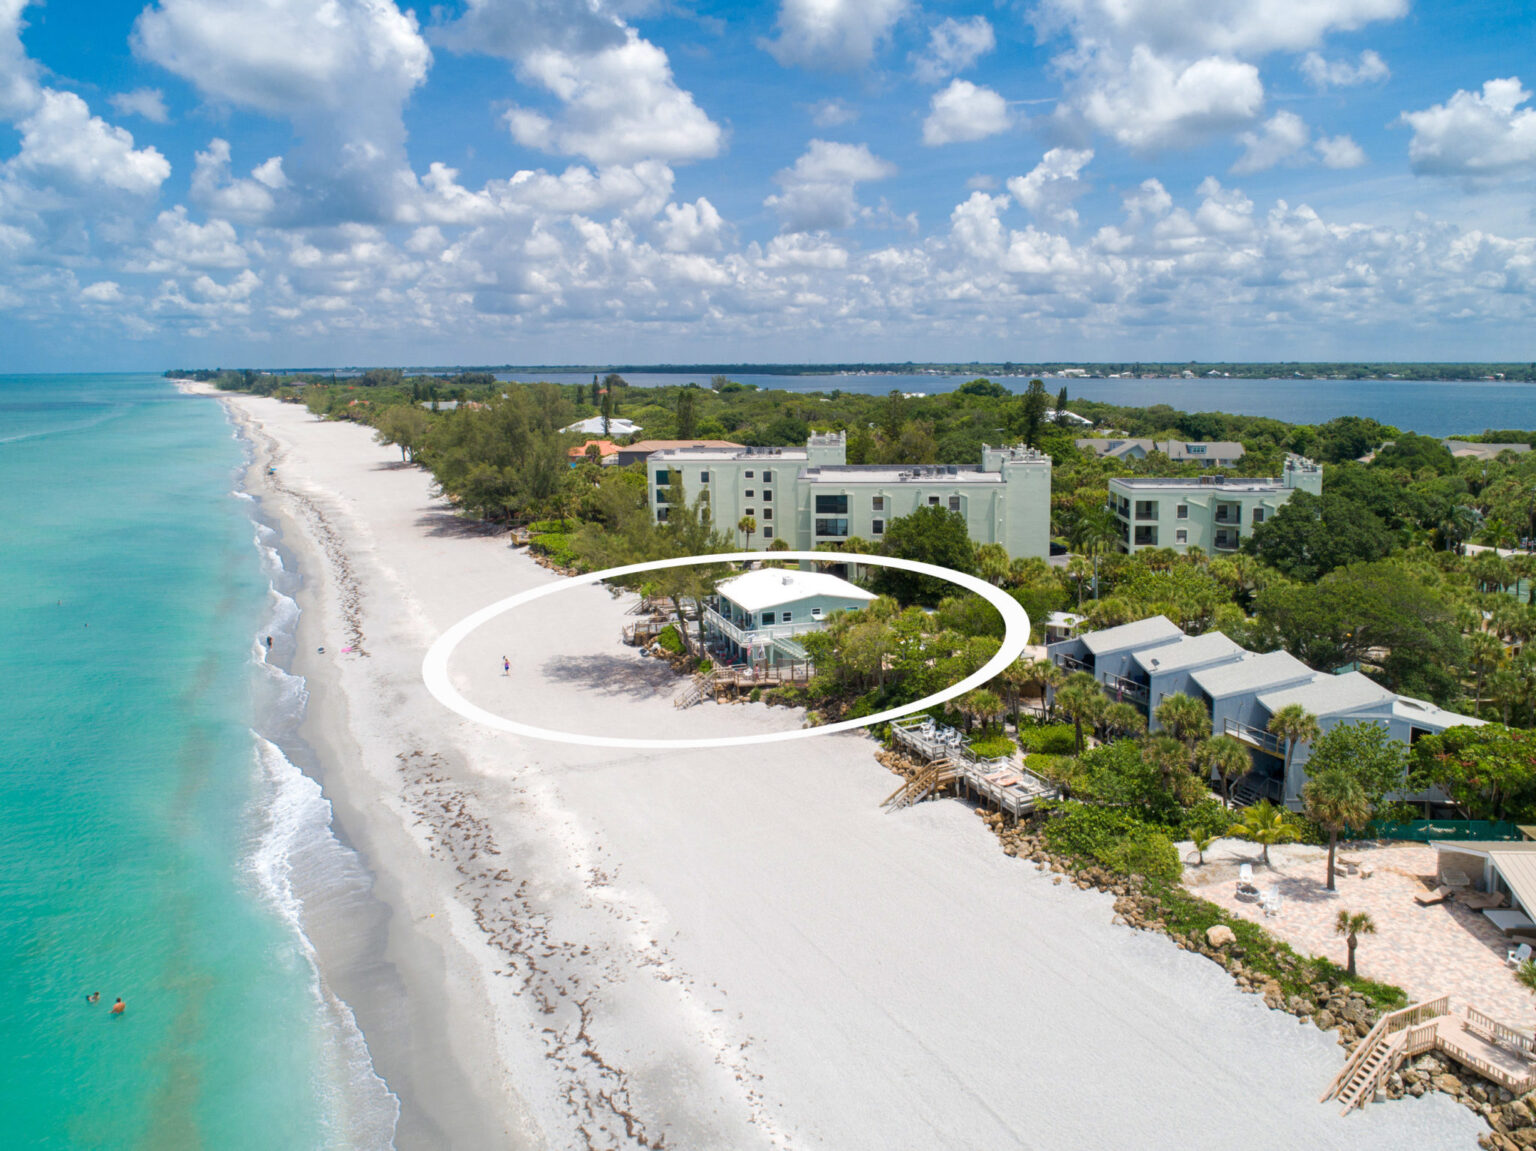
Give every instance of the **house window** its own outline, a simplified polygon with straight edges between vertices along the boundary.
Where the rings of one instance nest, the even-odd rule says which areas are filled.
[[[775,624],[775,612],[765,611],[761,613],[761,621],[764,626]]]
[[[772,491],[768,490],[764,490],[761,497],[764,502],[771,502],[773,497]]]
[[[747,507],[744,512],[745,516],[751,517],[755,515],[755,512],[753,508]]]
[[[754,478],[754,473],[751,469],[744,472],[744,478],[749,480]]]
[[[872,499],[872,510],[878,512],[883,512],[885,509],[885,500],[883,496],[874,496]]]
[[[773,482],[773,474],[771,470],[764,470],[762,477],[762,482],[765,484],[769,484]]]
[[[656,473],[656,483],[660,486],[664,487],[670,485],[671,479],[669,470],[665,469],[658,469]]]
[[[744,492],[746,498],[755,498],[755,490],[749,489]]]
[[[1176,508],[1176,518],[1181,519],[1187,519],[1189,513],[1188,504],[1179,504]]]
[[[884,534],[885,524],[884,520],[876,519],[872,525],[872,534],[877,536]]]
[[[787,610],[782,613],[782,623],[792,623],[792,611]]]
[[[848,519],[844,517],[838,518],[816,518],[815,523],[815,532],[816,536],[833,537],[848,537]]]
[[[1181,544],[1186,544],[1188,534],[1187,530],[1179,529],[1176,532],[1176,543]]]
[[[1156,501],[1136,501],[1135,510],[1135,519],[1140,520],[1156,520],[1158,516],[1158,506]]]
[[[1156,546],[1158,541],[1157,536],[1157,528],[1150,526],[1136,526],[1134,541],[1137,546]]]
[[[701,484],[708,484],[710,481],[710,473],[706,470],[700,472],[699,480]]]
[[[764,507],[762,514],[763,518],[765,521],[773,519],[773,509]]]
[[[666,506],[658,507],[657,514],[657,518],[658,522],[666,522],[669,517],[670,508]]]
[[[811,620],[821,620],[823,617],[823,609],[819,607],[811,608]]]
[[[1265,519],[1265,509],[1261,507],[1254,507],[1252,515],[1252,522],[1255,524],[1263,523]]]
[[[938,506],[940,502],[939,496],[930,496],[927,501],[929,506]]]
[[[816,495],[814,509],[817,514],[846,515],[848,510],[848,495]]]
[[[953,495],[948,498],[948,507],[951,512],[960,512],[961,504],[960,496]]]
[[[668,488],[657,488],[656,501],[659,504],[665,504],[668,499]]]
[[[774,538],[774,529],[771,527],[764,527],[762,533],[763,537],[765,540]]]

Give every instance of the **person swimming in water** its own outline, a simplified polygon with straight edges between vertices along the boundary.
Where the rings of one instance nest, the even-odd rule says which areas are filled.
[[[126,1006],[122,998],[118,996],[111,1009],[111,1015],[121,1015],[125,1012]]]
[[[100,992],[98,991],[90,994],[85,997],[87,1002],[93,1004],[97,1003],[100,998]]]

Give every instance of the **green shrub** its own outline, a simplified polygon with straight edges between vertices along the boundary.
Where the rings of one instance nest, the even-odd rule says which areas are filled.
[[[675,626],[670,624],[659,633],[655,641],[664,651],[675,655],[683,653],[685,645]]]
[[[759,702],[762,696],[762,689],[759,687],[754,687],[749,694],[749,701],[754,703]]]
[[[529,549],[545,555],[566,568],[577,566],[578,557],[574,547],[574,536],[568,532],[551,531],[530,536]]]
[[[1074,726],[1067,724],[1053,724],[1049,725],[1024,726],[1018,730],[1018,740],[1020,747],[1029,752],[1057,755],[1073,754],[1076,750]]]
[[[1284,814],[1284,822],[1289,826],[1294,828],[1297,834],[1297,842],[1321,847],[1328,843],[1329,835],[1318,823],[1301,813],[1286,810]]]
[[[1213,796],[1207,796],[1182,812],[1178,832],[1182,838],[1190,838],[1194,832],[1225,837],[1234,823],[1238,821],[1233,812]]]
[[[1009,757],[1018,749],[1014,741],[999,733],[990,732],[971,739],[970,744],[970,751],[978,757],[988,759]]]
[[[1127,837],[1116,842],[1100,856],[1101,863],[1124,874],[1134,874],[1170,883],[1178,881],[1182,874],[1182,867],[1175,845],[1170,838],[1159,830],[1139,829]]]

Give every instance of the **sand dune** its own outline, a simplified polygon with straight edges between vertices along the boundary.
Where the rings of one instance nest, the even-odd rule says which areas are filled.
[[[861,734],[736,751],[635,754],[520,740],[478,728],[441,708],[421,686],[420,661],[436,634],[479,607],[554,577],[506,544],[453,517],[430,493],[430,480],[356,426],[319,423],[298,407],[242,396],[228,400],[259,447],[251,486],[284,521],[309,585],[303,602],[312,731],[341,828],[376,871],[379,896],[394,909],[389,952],[407,996],[354,1004],[381,1071],[405,1100],[399,1146],[602,1148],[1264,1148],[1473,1147],[1477,1121],[1442,1095],[1371,1108],[1346,1120],[1315,1100],[1342,1061],[1332,1039],[1237,992],[1220,969],[1162,939],[1113,925],[1110,903],[1005,856],[972,813],[950,800],[887,816],[876,805],[894,784]],[[671,707],[674,683],[617,641],[625,605],[599,588],[555,596],[466,640],[450,668],[462,690],[484,706],[518,710],[547,727],[680,738],[799,726],[797,714],[756,705]]]

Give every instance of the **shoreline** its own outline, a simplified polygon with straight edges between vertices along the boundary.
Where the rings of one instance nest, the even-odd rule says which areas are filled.
[[[298,672],[312,688],[307,732],[338,827],[375,873],[375,896],[393,909],[386,955],[401,973],[407,1021],[390,1031],[376,1006],[353,1004],[379,1070],[403,1103],[399,1145],[482,1146],[470,1132],[420,1141],[410,1123],[479,1104],[496,1146],[885,1148],[921,1142],[935,1147],[1108,1146],[1166,1128],[1179,1147],[1318,1147],[1471,1146],[1478,1126],[1454,1103],[1425,1100],[1341,1121],[1312,1102],[1339,1066],[1332,1041],[1256,1004],[1202,958],[1112,923],[1112,904],[1002,854],[981,822],[957,802],[888,815],[877,808],[891,781],[867,737],[845,733],[722,759],[707,753],[628,755],[524,741],[477,728],[435,705],[420,682],[420,656],[440,631],[484,604],[555,577],[431,499],[425,474],[396,464],[362,427],[317,421],[301,408],[251,396],[223,397],[278,448],[276,483],[319,511],[325,525],[283,522],[305,578]],[[575,589],[561,612],[521,618],[468,639],[450,671],[474,695],[532,711],[555,727],[597,722],[642,730],[683,722],[616,642],[623,606],[598,589]],[[768,721],[754,705],[704,705],[686,712],[691,735],[731,734]],[[520,676],[500,679],[501,652],[516,651]],[[366,655],[341,655],[354,620]]]

